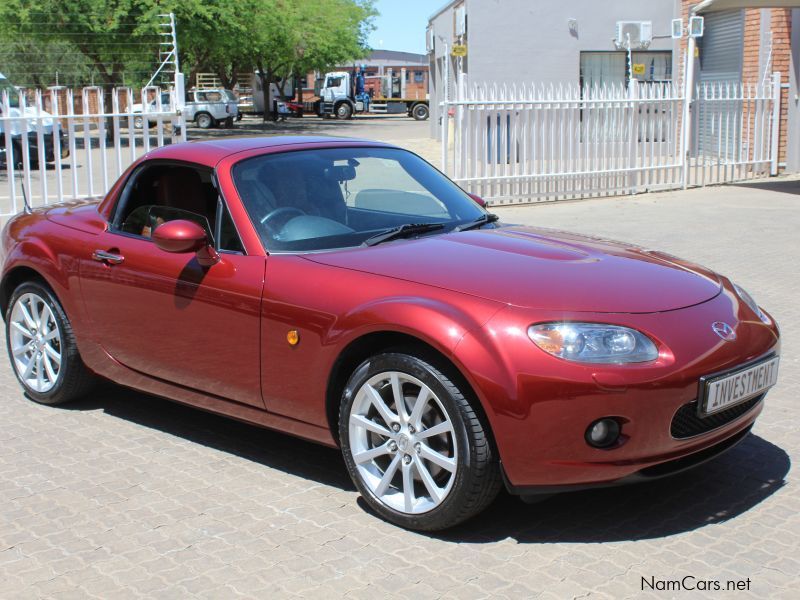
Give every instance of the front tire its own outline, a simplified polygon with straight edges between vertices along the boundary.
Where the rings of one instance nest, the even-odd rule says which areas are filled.
[[[61,404],[75,399],[87,393],[95,382],[95,378],[84,365],[78,352],[70,322],[55,295],[41,283],[32,281],[21,284],[14,290],[6,314],[6,335],[7,349],[16,377],[30,398],[42,404]]]
[[[201,113],[195,116],[195,121],[197,126],[202,129],[210,129],[215,125],[215,121],[210,114],[206,113]]]
[[[363,498],[374,511],[390,522],[409,529],[428,531],[445,529],[466,520],[483,510],[496,496],[500,488],[499,466],[493,450],[488,431],[462,390],[441,370],[429,362],[409,354],[391,352],[372,357],[357,368],[346,385],[340,411],[339,430],[343,456],[350,475]]]
[[[342,102],[337,106],[335,110],[336,118],[342,120],[347,120],[351,119],[353,111],[351,106],[346,102]]]

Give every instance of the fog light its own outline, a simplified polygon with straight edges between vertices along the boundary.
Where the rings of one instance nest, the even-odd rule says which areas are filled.
[[[619,438],[620,432],[620,425],[615,419],[609,418],[603,418],[594,422],[587,428],[585,436],[587,443],[592,446],[598,448],[606,448],[615,444]]]

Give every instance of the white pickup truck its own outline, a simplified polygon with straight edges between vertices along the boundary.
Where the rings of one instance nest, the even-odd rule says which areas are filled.
[[[234,121],[238,119],[238,104],[233,91],[222,89],[211,89],[209,90],[191,90],[186,93],[186,103],[183,111],[187,122],[194,121],[197,126],[203,129],[219,126],[222,122],[227,128],[233,126]]]
[[[235,121],[239,119],[238,104],[233,91],[222,89],[209,89],[207,90],[190,90],[186,92],[186,101],[183,111],[187,122],[193,122],[203,130],[223,124],[227,127],[231,127]],[[162,92],[161,103],[163,111],[172,111],[171,96],[169,92]],[[137,115],[134,119],[134,125],[137,129],[142,127],[145,117]],[[133,113],[143,113],[142,104],[133,104]],[[147,108],[150,113],[157,110],[156,101],[152,100]],[[157,122],[153,117],[149,119],[151,127]]]

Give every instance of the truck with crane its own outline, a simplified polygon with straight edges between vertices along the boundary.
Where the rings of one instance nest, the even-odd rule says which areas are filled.
[[[319,99],[315,104],[315,113],[321,117],[335,117],[339,119],[349,119],[358,114],[405,114],[419,121],[427,120],[429,116],[429,98],[404,98],[404,82],[402,77],[396,77],[391,74],[377,77],[365,77],[363,67],[350,71],[336,71],[327,73],[316,81],[315,92]],[[366,92],[365,79],[379,79],[379,86],[372,86],[371,93]]]

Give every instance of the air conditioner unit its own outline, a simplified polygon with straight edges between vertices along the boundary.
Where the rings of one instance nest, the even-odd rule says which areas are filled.
[[[455,13],[455,27],[454,32],[455,36],[461,36],[466,35],[466,7],[463,5],[456,8]]]
[[[616,24],[616,31],[615,44],[618,49],[643,49],[648,47],[652,41],[652,21],[618,21]]]

